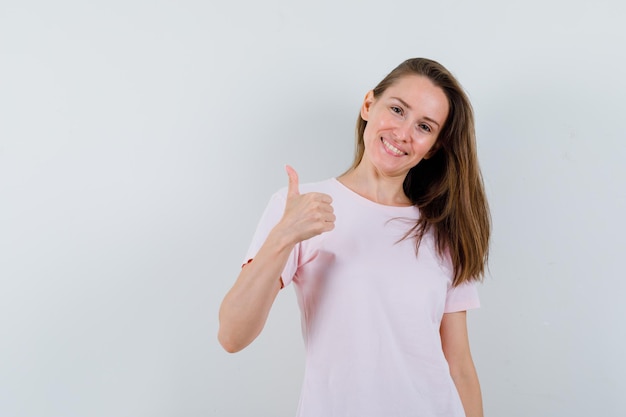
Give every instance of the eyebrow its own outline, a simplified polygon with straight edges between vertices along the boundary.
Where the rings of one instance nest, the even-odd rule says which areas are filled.
[[[400,98],[398,97],[390,97],[398,101],[405,107],[409,110],[412,110],[412,107],[406,102]],[[439,123],[433,119],[427,116],[423,117],[423,119],[435,124],[439,128],[441,127]]]

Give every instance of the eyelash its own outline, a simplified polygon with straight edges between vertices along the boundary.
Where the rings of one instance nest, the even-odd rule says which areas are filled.
[[[403,109],[397,106],[391,106],[392,113],[393,112],[397,114],[403,114]]]
[[[391,106],[391,111],[395,113],[396,114],[403,115],[403,110],[401,107],[395,106]],[[425,124],[420,124],[419,127],[423,130],[429,133],[433,132],[429,125]]]

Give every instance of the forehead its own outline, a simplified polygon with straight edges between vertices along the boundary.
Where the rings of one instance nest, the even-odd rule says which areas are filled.
[[[429,78],[419,75],[408,75],[400,78],[393,83],[383,92],[382,97],[389,99],[397,98],[407,103],[411,108],[425,113],[439,121],[443,122],[447,116],[449,106],[447,98],[442,88],[435,85]]]

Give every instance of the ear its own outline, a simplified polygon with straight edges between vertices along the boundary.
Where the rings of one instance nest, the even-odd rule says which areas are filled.
[[[365,96],[360,112],[361,118],[366,121],[368,121],[369,113],[372,105],[374,101],[374,95],[373,90],[370,90]]]

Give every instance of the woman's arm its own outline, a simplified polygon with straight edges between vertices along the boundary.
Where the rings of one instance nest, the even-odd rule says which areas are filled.
[[[297,243],[333,229],[335,218],[331,204],[332,200],[330,196],[320,193],[299,194],[297,173],[291,167],[287,167],[289,183],[284,214],[279,222],[271,231],[252,262],[243,267],[234,285],[226,295],[220,307],[218,339],[226,351],[233,353],[245,348],[259,335],[265,324],[272,305],[281,286],[280,278],[290,253]]]
[[[226,351],[233,353],[239,351],[247,346],[259,335],[265,324],[272,305],[281,287],[280,276],[293,245],[283,238],[270,234],[253,261],[243,267],[235,283],[222,302],[219,313],[219,323],[218,340]]]
[[[443,351],[449,365],[451,375],[459,394],[467,417],[483,417],[483,412],[482,399],[479,381],[477,375],[471,355],[470,350],[465,311],[450,313],[444,314],[442,320],[440,329]]]

